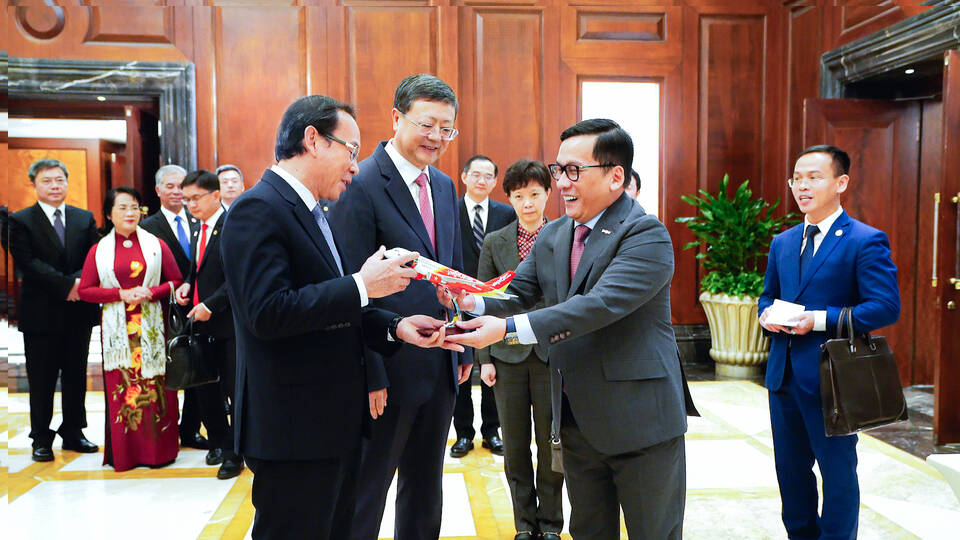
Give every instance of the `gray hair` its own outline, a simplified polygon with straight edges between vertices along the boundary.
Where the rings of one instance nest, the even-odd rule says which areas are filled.
[[[229,171],[233,171],[237,172],[240,177],[241,181],[243,180],[243,176],[241,171],[237,166],[230,164],[226,164],[218,167],[215,172],[218,176],[223,172]]]
[[[157,185],[161,184],[164,176],[172,174],[179,174],[185,177],[187,173],[185,169],[177,165],[173,164],[168,164],[158,169],[155,175],[155,182]]]
[[[28,168],[28,175],[31,183],[34,183],[37,175],[43,171],[54,168],[59,168],[63,171],[64,175],[68,180],[69,176],[69,173],[65,165],[60,161],[55,159],[45,158],[36,161]]]

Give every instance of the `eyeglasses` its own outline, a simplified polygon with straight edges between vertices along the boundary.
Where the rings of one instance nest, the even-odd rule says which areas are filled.
[[[581,173],[581,170],[593,168],[606,168],[615,166],[614,164],[608,163],[604,164],[586,165],[569,164],[563,165],[555,163],[548,165],[548,169],[551,175],[555,180],[560,180],[561,174],[565,173],[568,179],[573,182],[578,181]]]
[[[486,182],[490,182],[495,179],[495,175],[493,175],[488,173],[486,174],[476,171],[470,172],[467,176],[474,180],[484,179]]]
[[[201,199],[213,193],[213,191],[209,191],[203,194],[190,197],[182,197],[182,202],[189,205],[189,204],[197,202]]]
[[[799,177],[787,178],[787,185],[791,188],[799,188],[805,185],[812,187],[818,187],[824,184],[827,179],[823,177],[813,177],[809,178]]]
[[[410,119],[407,115],[402,112],[399,113],[410,123],[420,128],[419,133],[423,136],[430,136],[434,131],[437,126],[431,124],[421,123]],[[449,127],[440,127],[439,129],[440,139],[449,141],[455,139],[459,132],[457,129]]]
[[[349,149],[350,153],[351,161],[356,161],[359,155],[360,150],[360,146],[345,141],[334,136],[328,134],[324,134],[325,137],[331,140],[339,143],[343,145]]]

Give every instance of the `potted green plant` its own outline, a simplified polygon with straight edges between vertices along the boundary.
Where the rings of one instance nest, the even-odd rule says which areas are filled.
[[[772,214],[779,204],[779,199],[772,205],[760,197],[754,198],[748,180],[739,185],[732,198],[728,198],[729,175],[725,175],[716,196],[699,189],[699,196],[682,196],[682,200],[698,209],[696,216],[676,218],[677,222],[684,224],[694,233],[697,239],[684,245],[683,249],[702,248],[696,257],[707,272],[701,281],[702,292],[699,298],[706,313],[711,333],[710,357],[716,361],[716,373],[719,377],[734,378],[750,378],[759,376],[768,355],[769,341],[762,333],[757,317],[757,300],[763,289],[763,268],[773,236],[788,226],[798,222],[794,213],[779,217]]]

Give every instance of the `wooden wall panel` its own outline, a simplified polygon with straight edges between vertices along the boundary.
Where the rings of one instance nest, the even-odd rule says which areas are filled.
[[[760,185],[764,147],[764,97],[765,55],[759,53],[757,44],[764,44],[764,17],[758,16],[701,15],[700,17],[699,85],[698,186],[714,193],[724,174],[729,174],[733,182],[740,182],[749,179],[756,188]]]
[[[259,179],[263,170],[273,164],[277,126],[286,107],[306,91],[304,43],[305,39],[303,9],[245,8],[217,8],[213,18],[216,40],[216,115],[217,147],[216,163],[233,163],[244,172],[245,182],[250,186]]]
[[[918,205],[919,213],[918,217],[916,279],[917,301],[916,317],[915,362],[913,367],[912,380],[919,384],[933,384],[936,360],[941,350],[941,329],[939,323],[939,288],[932,285],[934,244],[937,240],[933,235],[934,194],[940,190],[943,173],[943,102],[924,102],[921,125],[921,137],[920,175]]]
[[[682,7],[670,5],[585,6],[577,4],[563,7],[560,27],[563,58],[617,58],[646,59],[668,63],[679,60],[682,50]]]
[[[90,22],[84,42],[88,44],[96,43],[137,44],[154,44],[173,45],[172,37],[174,24],[173,17],[174,13],[172,9],[161,9],[146,7],[115,7],[103,8],[97,7],[90,10]]]
[[[786,107],[784,111],[786,118],[786,151],[782,174],[775,178],[776,185],[765,186],[764,194],[767,198],[774,199],[779,196],[782,200],[782,211],[787,210],[796,211],[797,207],[784,180],[792,173],[797,155],[804,149],[803,132],[803,104],[805,99],[818,97],[820,82],[820,66],[819,57],[822,52],[822,9],[806,5],[801,1],[786,7],[783,16],[785,20],[787,56],[785,64],[786,72]]]

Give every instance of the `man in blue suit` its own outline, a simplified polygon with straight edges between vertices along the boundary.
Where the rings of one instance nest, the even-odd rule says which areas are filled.
[[[432,166],[456,136],[457,99],[449,85],[432,75],[420,74],[406,77],[396,89],[392,118],[395,137],[379,145],[371,156],[360,163],[352,185],[331,210],[330,219],[343,251],[345,267],[354,272],[378,246],[399,247],[415,251],[446,266],[462,270],[461,242],[457,218],[457,196],[452,179]],[[364,443],[357,489],[357,502],[351,538],[377,539],[389,486],[398,469],[395,538],[401,540],[438,538],[441,520],[443,459],[458,385],[469,375],[473,356],[444,350],[425,350],[405,345],[387,362],[376,350],[365,350],[370,415],[374,418],[371,439]],[[372,305],[404,315],[418,312],[443,319],[447,312],[438,301],[435,287],[427,281],[416,281],[400,294],[373,301]]]
[[[846,215],[839,202],[849,185],[850,157],[835,146],[821,145],[808,148],[800,154],[788,183],[805,221],[775,237],[771,245],[763,293],[759,301],[760,325],[771,334],[772,343],[766,373],[776,466],[782,501],[782,519],[790,538],[848,539],[856,537],[860,497],[857,473],[856,436],[826,437],[821,406],[819,375],[820,346],[835,335],[841,308],[852,307],[854,331],[867,332],[896,322],[900,308],[896,266],[892,262],[886,234]],[[775,298],[804,305],[806,310],[787,326],[768,323],[769,309]],[[817,461],[823,481],[824,497],[822,515],[818,515],[817,483],[811,467]]]

